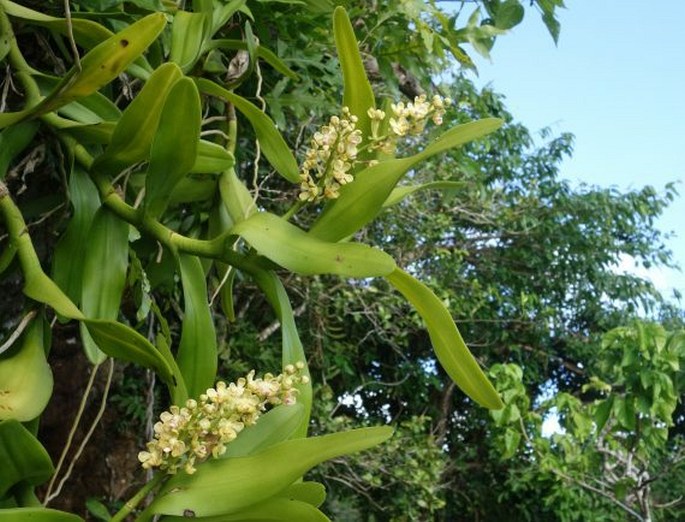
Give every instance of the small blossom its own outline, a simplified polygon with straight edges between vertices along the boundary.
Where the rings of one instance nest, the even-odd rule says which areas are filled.
[[[367,112],[367,114],[371,120],[374,120],[381,121],[385,119],[386,115],[384,111],[379,109],[369,108]]]
[[[443,118],[446,108],[452,104],[452,99],[435,95],[429,103],[425,95],[415,97],[413,102],[406,104],[402,103],[392,104],[391,106],[394,116],[390,118],[389,123],[392,133],[397,137],[420,134],[425,128],[426,123],[429,117],[437,125],[442,124]]]
[[[362,141],[362,135],[360,130],[356,129],[358,118],[350,113],[349,109],[344,107],[341,117],[333,116],[329,119],[329,123],[325,125],[314,134],[310,142],[310,146],[305,153],[305,159],[302,165],[300,175],[301,182],[299,200],[312,202],[325,198],[332,199],[338,198],[340,186],[352,181],[353,177],[350,172],[354,165],[358,154],[358,147]]]
[[[191,399],[181,408],[175,405],[160,414],[160,419],[154,426],[154,439],[147,443],[147,451],[139,451],[138,458],[144,469],[158,468],[172,475],[181,469],[190,475],[196,471],[195,463],[211,456],[217,458],[227,451],[226,445],[236,438],[245,427],[254,425],[268,406],[281,404],[290,405],[296,403],[297,385],[309,383],[309,377],[300,374],[305,367],[304,363],[299,362],[294,365],[286,365],[284,373],[277,376],[267,373],[261,378],[255,378],[255,372],[251,371],[246,377],[228,385],[221,381],[201,395],[198,401]]]

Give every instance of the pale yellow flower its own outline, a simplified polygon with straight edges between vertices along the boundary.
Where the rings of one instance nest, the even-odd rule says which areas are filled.
[[[284,373],[276,376],[268,373],[261,378],[255,378],[255,372],[251,371],[246,377],[228,385],[221,381],[201,395],[198,401],[190,398],[182,409],[175,405],[160,414],[160,419],[154,426],[154,439],[147,443],[147,451],[139,452],[138,457],[144,469],[158,468],[172,474],[181,469],[190,474],[195,472],[195,464],[211,456],[217,458],[226,452],[226,445],[236,438],[245,427],[254,425],[268,406],[282,404],[289,405],[295,403],[298,384],[308,384],[309,378],[299,375],[305,364],[287,365]]]

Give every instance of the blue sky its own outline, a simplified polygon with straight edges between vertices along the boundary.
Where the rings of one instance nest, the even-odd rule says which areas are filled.
[[[556,47],[534,9],[528,7],[524,22],[499,39],[492,52],[492,62],[475,57],[479,72],[478,85],[490,84],[507,98],[507,106],[514,116],[533,131],[549,126],[557,133],[568,131],[576,135],[574,156],[562,165],[562,175],[572,181],[629,189],[649,184],[661,191],[667,182],[681,180],[677,190],[682,194],[664,214],[658,225],[662,231],[677,234],[667,242],[680,266],[685,267],[685,174],[685,43],[682,36],[682,22],[685,18],[685,0],[663,0],[657,4],[643,0],[602,0],[598,2],[566,0],[567,9],[560,12],[561,36]],[[627,259],[623,267],[650,277],[658,288],[668,293],[675,288],[685,295],[685,274],[676,271],[635,269]]]

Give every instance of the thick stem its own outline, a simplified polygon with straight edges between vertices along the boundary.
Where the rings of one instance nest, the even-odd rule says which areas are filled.
[[[118,522],[124,520],[147,496],[150,492],[160,484],[168,476],[165,474],[160,472],[153,476],[153,478],[142,487],[134,496],[130,498],[118,512],[112,517],[110,522]]]
[[[26,224],[20,211],[13,201],[5,184],[0,180],[0,214],[4,215],[4,220],[11,242],[10,248],[14,248],[17,251],[25,277],[29,277],[38,271],[42,273],[42,269],[37,255],[30,238]]]
[[[60,132],[59,137],[68,148],[76,160],[89,171],[90,175],[97,187],[103,204],[122,219],[151,235],[161,243],[174,252],[181,251],[191,254],[220,260],[246,272],[253,272],[257,268],[252,261],[232,250],[227,235],[210,240],[193,239],[179,234],[146,215],[142,209],[136,209],[127,203],[120,197],[115,188],[106,177],[90,170],[95,160],[84,147],[70,136]],[[41,99],[38,86],[30,74],[32,70],[22,56],[12,33],[10,31],[10,60],[27,94],[28,104],[36,103]],[[41,116],[42,121],[55,129],[64,128],[67,122],[52,112]],[[19,238],[30,243],[21,214],[17,214],[22,225],[20,230],[10,231],[19,247]],[[229,117],[229,148],[235,148],[236,121],[234,112],[233,117]],[[15,206],[10,202],[15,211],[12,216],[7,215],[7,220],[17,224]],[[3,184],[0,190],[0,199],[6,199],[7,189]],[[24,248],[25,254],[33,252],[35,259],[31,259],[29,265],[38,262],[32,247],[30,251]],[[4,11],[0,10],[0,20],[9,24]]]
[[[0,4],[0,33],[5,33],[10,45],[8,56],[10,62],[18,78],[25,90],[26,100],[26,108],[39,103],[42,98],[39,87],[30,75],[37,72],[25,60],[19,48],[11,23],[4,10],[2,4]]]

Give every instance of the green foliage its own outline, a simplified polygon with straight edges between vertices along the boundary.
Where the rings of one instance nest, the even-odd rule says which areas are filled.
[[[345,277],[341,282],[360,289],[367,283],[353,280],[381,276],[400,289],[427,322],[438,359],[464,391],[486,407],[500,407],[500,399],[467,348],[444,304],[417,280],[400,272],[393,258],[368,244],[340,241],[372,222],[397,184],[418,164],[496,130],[501,122],[493,118],[455,125],[417,153],[398,159],[391,150],[405,131],[389,137],[401,114],[366,113],[376,105],[353,24],[341,6],[331,14],[340,72],[330,69],[330,86],[342,83],[345,125],[358,127],[348,145],[336,138],[326,146],[326,176],[345,174],[335,182],[372,196],[355,202],[351,191],[325,193],[330,200],[324,212],[300,198],[286,211],[259,198],[260,154],[284,178],[273,185],[288,198],[284,183],[302,183],[305,177],[286,138],[266,112],[261,90],[266,78],[257,60],[261,59],[290,81],[298,78],[287,64],[261,44],[248,19],[256,15],[241,1],[199,0],[181,8],[172,2],[75,2],[63,19],[57,5],[47,4],[40,10],[0,0],[0,20],[7,37],[1,54],[24,92],[9,101],[10,111],[0,115],[3,142],[7,144],[2,166],[8,169],[37,130],[48,130],[50,146],[59,151],[55,163],[66,175],[57,199],[68,211],[49,277],[42,266],[54,256],[40,257],[11,180],[0,185],[0,208],[9,243],[6,266],[16,254],[28,309],[45,305],[65,321],[78,321],[85,354],[97,366],[111,356],[157,372],[173,404],[154,427],[159,448],[152,443],[138,457],[145,468],[161,467],[150,481],[111,518],[124,520],[150,492],[155,499],[137,517],[144,521],[154,514],[182,517],[194,515],[230,519],[277,517],[293,520],[328,520],[319,509],[325,495],[321,484],[298,484],[303,474],[317,464],[377,445],[392,436],[392,428],[381,426],[306,437],[312,406],[311,380],[290,301],[280,276],[331,274]],[[266,299],[282,327],[282,376],[255,381],[252,374],[232,385],[212,387],[218,371],[217,312],[208,291],[219,291],[230,266],[231,283],[221,295],[230,320],[237,319],[233,301],[234,281],[257,283],[249,291]],[[11,421],[35,421],[51,392],[49,369],[45,362],[41,321],[31,325],[31,361],[21,359],[21,372],[30,378],[13,385],[8,411]],[[300,405],[287,411],[276,408],[254,429],[242,431],[266,406],[253,404],[245,389],[256,386],[268,405],[282,399],[269,386],[278,381],[291,388],[295,364],[302,375],[296,382]],[[410,472],[397,472],[397,482],[418,484],[439,477],[439,449],[428,471],[417,458],[409,463]],[[419,97],[407,108],[416,127],[422,131],[431,110],[438,125],[446,102],[439,97],[431,104]],[[51,29],[50,42],[72,66],[64,73],[57,61],[29,53],[32,43],[44,37],[43,27]],[[23,495],[3,491],[2,506],[28,508],[35,504],[31,481]],[[437,490],[426,484],[416,513],[432,514],[441,507]],[[180,433],[199,402],[207,415],[198,424],[198,433],[182,441]],[[473,43],[499,33],[490,26],[475,27],[477,15],[471,16],[465,38]],[[220,459],[224,447],[206,435],[217,433],[228,442],[239,434],[238,453]],[[179,457],[192,451],[193,459],[183,472],[162,463]],[[256,77],[258,106],[234,91],[248,88]],[[321,212],[323,217],[312,226],[289,223]],[[25,455],[37,459],[44,451],[36,439]],[[255,137],[254,156],[246,162],[243,149]],[[29,516],[27,511],[0,511],[0,517]],[[70,518],[42,509],[30,516]],[[236,414],[212,422],[214,410]],[[380,187],[363,181],[382,172]],[[403,426],[416,437],[424,431],[421,427]],[[320,4],[306,18],[331,9]],[[21,469],[12,486],[25,478]],[[15,359],[1,361],[11,370]],[[233,408],[217,408],[223,400]],[[382,148],[373,140],[388,140]],[[76,252],[83,258],[69,262]]]
[[[472,68],[467,48],[486,55],[498,37],[536,9],[556,41],[560,0],[482,0],[448,10],[426,2],[355,3],[336,10],[327,0],[300,2],[223,1],[111,0],[71,2],[71,23],[61,2],[0,2],[0,47],[0,55],[20,93],[9,92],[0,122],[1,285],[23,281],[28,310],[48,305],[62,321],[78,321],[94,362],[110,356],[156,371],[166,388],[157,396],[181,407],[188,397],[199,397],[219,376],[306,362],[296,406],[278,406],[240,433],[226,458],[199,462],[197,474],[157,475],[112,518],[121,521],[151,491],[155,500],[141,521],[154,511],[173,513],[172,520],[193,514],[212,514],[208,520],[266,519],[327,520],[324,510],[343,520],[615,520],[623,505],[634,510],[640,484],[603,476],[598,440],[618,456],[634,450],[635,462],[655,477],[660,465],[670,470],[673,484],[685,484],[678,462],[683,427],[678,372],[683,344],[653,325],[604,332],[629,322],[638,311],[666,317],[678,328],[680,311],[668,305],[649,283],[614,270],[627,254],[644,266],[670,264],[670,255],[653,223],[676,193],[671,185],[662,194],[650,187],[629,192],[572,185],[558,179],[558,164],[573,151],[570,134],[533,136],[508,113],[499,95],[479,90],[458,74],[436,90],[459,101],[444,114],[444,127],[376,149],[375,134],[391,132],[392,102],[402,91],[412,99],[455,63]],[[362,135],[357,156],[342,170],[355,178],[340,183],[340,196],[321,207],[298,199],[300,145],[341,110],[341,95]],[[7,353],[8,375],[39,380],[40,393],[18,385],[29,419],[41,411],[50,383],[24,363],[18,373],[10,359]],[[2,507],[33,506],[33,483],[15,486],[0,499]],[[20,167],[32,152],[32,139],[48,150],[48,170],[34,175]],[[496,361],[512,363],[492,366],[505,407],[488,417],[474,402],[497,408],[501,401],[480,367]],[[548,439],[540,435],[545,412],[556,406],[565,432]],[[607,482],[606,494],[567,486],[588,476]],[[54,511],[0,511],[0,517],[67,517]],[[664,480],[653,480],[650,494],[659,503],[672,499]],[[115,240],[90,223],[96,215],[115,224]],[[140,416],[142,396],[118,404]],[[321,484],[298,481],[315,464]],[[38,459],[43,451],[36,439],[25,455]],[[383,108],[387,117],[374,122],[367,108]],[[386,427],[343,431],[393,421],[395,436]],[[42,186],[58,219],[51,219],[41,195]],[[380,450],[345,455],[388,439]],[[682,513],[676,504],[662,512],[676,520]],[[39,229],[59,243],[40,242]]]
[[[559,163],[573,151],[571,135],[534,137],[508,113],[500,96],[487,89],[478,92],[466,78],[453,85],[462,107],[444,116],[460,122],[468,118],[499,117],[507,122],[497,133],[417,167],[400,188],[437,180],[459,182],[459,189],[417,192],[382,212],[372,225],[355,237],[378,243],[433,291],[457,320],[458,327],[481,363],[508,360],[524,368],[521,389],[530,398],[517,405],[520,415],[552,389],[578,394],[585,380],[577,371],[594,360],[600,336],[617,325],[629,323],[638,310],[676,318],[683,313],[668,303],[645,280],[615,271],[616,264],[626,255],[634,256],[636,264],[659,265],[670,260],[661,235],[654,227],[655,219],[675,194],[670,186],[662,194],[650,186],[628,192],[589,186],[574,187],[558,177]],[[442,370],[436,367],[420,318],[382,280],[363,287],[339,288],[333,294],[325,284],[301,286],[300,293],[317,304],[307,308],[302,320],[311,326],[302,339],[317,348],[318,359],[312,371],[334,390],[355,391],[355,406],[340,405],[338,411],[365,421],[414,414],[430,414],[435,430],[444,429],[445,449],[451,463],[441,480],[465,494],[448,494],[441,516],[446,520],[499,519],[556,520],[556,498],[569,516],[581,521],[589,513],[610,520],[616,516],[611,503],[539,475],[519,453],[502,462],[506,430],[493,430],[474,405],[454,392]],[[510,454],[519,442],[514,425],[508,435]],[[672,432],[683,430],[678,414]],[[372,500],[359,509],[362,514],[371,510]],[[532,429],[543,420],[528,418]],[[547,499],[544,504],[530,499]]]
[[[491,373],[506,405],[504,409],[492,414],[501,432],[497,437],[505,459],[515,456],[519,440],[531,455],[529,466],[539,474],[554,476],[566,483],[608,501],[616,513],[624,512],[639,520],[668,520],[672,515],[667,508],[675,505],[673,491],[655,486],[660,482],[668,483],[683,473],[682,462],[685,449],[678,438],[669,439],[668,428],[674,425],[674,412],[683,392],[679,377],[681,365],[685,362],[684,331],[668,332],[655,323],[636,322],[631,327],[619,327],[604,335],[596,359],[588,370],[589,377],[581,389],[582,395],[578,397],[568,393],[560,393],[545,401],[534,411],[530,410],[520,368],[516,365],[494,366]],[[541,419],[551,415],[559,417],[560,430],[550,435],[543,434]],[[561,512],[557,515],[563,520],[574,520],[573,516]],[[559,498],[563,493],[559,491],[552,496]]]
[[[446,488],[441,478],[447,466],[440,444],[431,433],[431,419],[424,417],[412,417],[399,424],[392,438],[383,445],[384,451],[375,450],[332,461],[316,469],[312,474],[315,478],[330,486],[331,493],[327,499],[326,504],[335,520],[367,520],[371,519],[399,521],[428,520],[439,516],[445,505]],[[340,416],[329,418],[318,416],[325,420],[321,427],[328,430],[353,425],[353,419]],[[340,494],[340,489],[334,486],[339,481],[360,494],[354,497]],[[371,503],[362,502],[364,497],[374,499]]]

